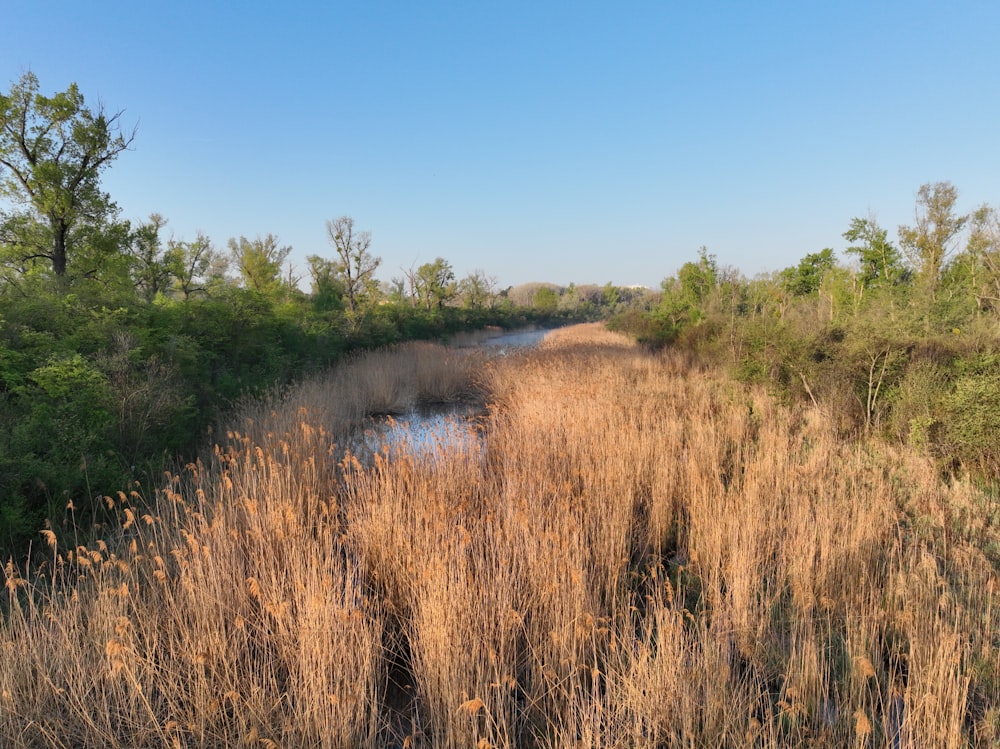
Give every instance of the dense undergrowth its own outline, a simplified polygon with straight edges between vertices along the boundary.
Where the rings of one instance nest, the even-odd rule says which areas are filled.
[[[49,561],[37,567],[6,570],[5,620],[0,636],[0,744],[13,747],[343,747],[994,746],[1000,735],[1000,620],[992,603],[998,560],[998,497],[959,477],[942,482],[936,461],[915,449],[866,436],[848,440],[825,409],[784,405],[771,394],[676,353],[651,354],[595,327],[561,331],[535,352],[487,361],[452,350],[417,347],[369,355],[244,407],[213,454],[164,480],[154,497],[119,495],[106,500],[119,523],[95,543],[78,546],[69,527],[48,531]],[[363,414],[411,403],[473,397],[488,403],[469,440],[357,457],[346,448]]]
[[[71,505],[80,527],[108,520],[97,497],[153,480],[176,460],[190,460],[210,438],[209,431],[241,399],[322,370],[356,352],[419,339],[444,340],[457,333],[490,325],[511,328],[533,323],[554,323],[558,317],[516,307],[422,309],[403,303],[374,306],[356,315],[318,310],[302,295],[282,301],[245,289],[221,286],[213,295],[180,299],[161,297],[152,303],[141,302],[130,288],[114,295],[104,284],[77,283],[72,293],[57,292],[40,282],[28,294],[0,293],[0,422],[6,427],[0,431],[0,558],[17,557],[45,523],[59,523]]]

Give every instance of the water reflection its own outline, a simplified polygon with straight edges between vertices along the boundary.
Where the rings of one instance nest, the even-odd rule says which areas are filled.
[[[397,417],[374,417],[361,435],[355,451],[362,458],[379,453],[386,453],[391,457],[405,452],[421,458],[431,458],[444,448],[473,448],[481,444],[476,420],[481,412],[476,406],[468,404],[444,404],[417,408]],[[475,341],[475,345],[494,355],[505,355],[516,350],[536,346],[549,331],[544,329],[532,329],[506,333],[487,333]]]
[[[475,331],[455,333],[450,340],[449,346],[460,348],[477,348],[495,353],[505,353],[514,349],[534,346],[538,344],[549,331],[546,329],[528,328],[507,332],[500,328],[494,327]]]
[[[544,329],[538,329],[505,334],[488,339],[482,342],[482,346],[487,348],[498,349],[502,352],[512,349],[536,346],[549,331]]]
[[[405,453],[424,458],[432,457],[445,448],[449,449],[465,447],[471,448],[479,444],[477,421],[478,412],[471,406],[462,405],[419,409],[397,417],[381,417],[373,420],[362,436],[362,448],[367,454],[383,453],[391,457]]]

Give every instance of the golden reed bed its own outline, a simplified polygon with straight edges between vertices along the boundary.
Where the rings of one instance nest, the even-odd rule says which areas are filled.
[[[170,477],[148,502],[124,495],[109,498],[122,523],[102,541],[78,548],[68,527],[45,532],[50,561],[28,568],[6,565],[7,607],[0,639],[0,745],[7,747],[557,747],[997,746],[1000,625],[993,604],[997,500],[958,480],[945,485],[922,456],[878,443],[844,443],[821,414],[786,407],[675,357],[646,353],[597,325],[552,333],[538,350],[501,358],[424,347],[378,352],[243,410],[224,443],[202,462]],[[370,411],[389,412],[415,400],[447,400],[472,394],[487,403],[473,440],[441,444],[419,456],[358,460],[345,451],[350,431]]]

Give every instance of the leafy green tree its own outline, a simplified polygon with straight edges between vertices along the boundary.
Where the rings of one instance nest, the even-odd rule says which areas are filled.
[[[15,289],[23,295],[27,294],[24,288],[26,282],[35,280],[46,272],[46,268],[38,263],[25,248],[32,247],[44,247],[49,240],[47,227],[29,213],[14,213],[5,215],[0,210],[0,276],[7,290]]]
[[[183,299],[187,300],[197,294],[208,294],[213,288],[224,284],[228,265],[228,258],[215,249],[211,241],[206,235],[199,233],[193,241],[181,241],[169,240],[168,245],[167,257],[174,280],[175,287]]]
[[[891,287],[904,280],[907,272],[901,252],[887,239],[887,231],[881,228],[873,217],[865,218],[852,218],[850,227],[842,236],[852,244],[845,249],[848,254],[857,256],[860,267],[860,281],[862,289]]]
[[[547,286],[540,286],[536,292],[534,297],[533,304],[534,308],[544,313],[549,314],[554,313],[558,307],[559,299],[559,295],[554,288]]]
[[[109,115],[101,108],[88,108],[76,84],[71,84],[66,91],[47,97],[39,93],[39,81],[33,73],[27,71],[7,95],[0,96],[0,195],[10,198],[23,209],[4,218],[7,247],[25,263],[46,261],[57,277],[66,275],[77,241],[73,231],[82,224],[102,223],[115,212],[109,197],[100,188],[100,175],[133,141],[136,132],[124,133],[121,128],[121,111]]]
[[[492,307],[495,298],[496,278],[487,275],[483,270],[476,269],[458,282],[457,293],[461,297],[463,306],[472,309]]]
[[[971,230],[965,253],[965,262],[968,267],[969,286],[975,301],[978,316],[988,311],[1000,315],[1000,211],[985,204],[975,211],[970,218]]]
[[[559,299],[559,309],[575,314],[580,310],[581,304],[581,296],[580,291],[575,283],[571,282],[566,288],[564,292]]]
[[[419,266],[416,272],[416,290],[418,298],[425,310],[440,309],[455,296],[457,292],[454,273],[449,262],[439,257],[432,262]]]
[[[230,253],[239,270],[244,287],[267,296],[274,296],[286,286],[282,276],[282,267],[291,251],[291,246],[280,246],[277,237],[269,233],[266,237],[250,240],[242,236],[238,239],[229,239]]]
[[[318,312],[343,311],[345,292],[342,282],[342,275],[339,271],[337,262],[315,255],[309,255],[307,260],[311,281],[312,305]]]
[[[610,282],[607,282],[602,289],[602,293],[601,300],[604,306],[609,310],[613,310],[618,306],[621,295],[620,289]]]
[[[900,242],[917,272],[917,281],[920,288],[926,295],[931,306],[936,301],[937,291],[945,261],[956,249],[957,239],[968,221],[968,216],[956,214],[957,190],[949,181],[922,185],[917,193],[916,222],[914,226],[899,226]]]
[[[708,252],[707,247],[703,246],[699,249],[697,262],[688,262],[682,265],[678,272],[677,278],[680,284],[682,293],[688,300],[696,306],[702,305],[706,300],[716,284],[719,270],[716,257]]]
[[[355,313],[369,300],[377,295],[377,283],[374,275],[382,260],[370,252],[371,234],[366,231],[361,232],[355,231],[354,220],[346,215],[334,220],[328,220],[326,224],[328,238],[336,251],[337,258],[333,267],[338,277],[350,312]]]
[[[818,293],[825,276],[836,264],[833,250],[828,247],[819,252],[807,254],[796,266],[785,269],[780,275],[782,284],[787,291],[794,296],[806,296]]]
[[[716,284],[719,270],[715,256],[708,253],[707,248],[703,246],[699,250],[698,262],[685,262],[678,271],[676,276],[668,278],[661,282],[662,296],[656,312],[657,316],[669,323],[673,328],[678,329],[686,324],[695,323],[704,318],[706,310],[706,304]]]
[[[147,221],[131,232],[127,247],[132,263],[131,275],[137,292],[147,301],[152,301],[157,295],[165,292],[171,288],[173,279],[173,263],[169,251],[164,249],[160,235],[162,229],[166,223],[166,219],[154,212]]]
[[[45,472],[52,476],[65,476],[79,465],[84,472],[88,461],[94,466],[104,458],[109,432],[113,427],[112,396],[106,378],[90,360],[79,354],[59,354],[52,357],[29,374],[28,382],[21,394],[30,406],[30,415],[18,423],[14,431],[18,442],[34,449],[33,458],[46,461]]]

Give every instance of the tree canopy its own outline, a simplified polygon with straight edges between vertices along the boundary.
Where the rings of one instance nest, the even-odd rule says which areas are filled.
[[[45,260],[55,276],[66,276],[74,250],[74,231],[82,225],[99,223],[114,212],[114,205],[100,187],[100,175],[133,141],[136,130],[124,131],[121,124],[122,111],[108,114],[101,105],[94,109],[87,106],[76,84],[50,97],[40,93],[38,78],[30,71],[25,73],[7,95],[0,95],[0,195],[11,199],[15,207],[1,216],[4,241],[8,248],[9,260],[25,265]]]
[[[331,268],[334,278],[338,279],[350,312],[355,313],[373,292],[376,286],[374,275],[382,260],[370,252],[371,240],[371,232],[355,230],[353,217],[343,216],[334,220],[327,220],[327,237],[337,253],[337,258]]]

